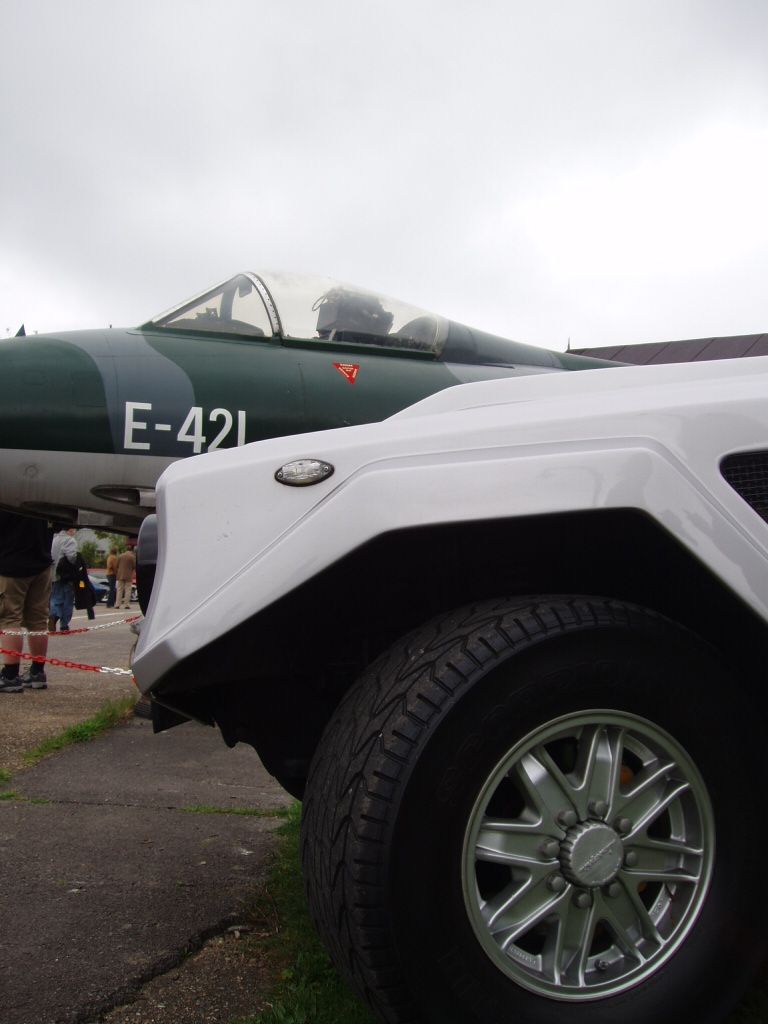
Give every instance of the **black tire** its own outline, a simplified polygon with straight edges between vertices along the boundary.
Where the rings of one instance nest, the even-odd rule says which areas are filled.
[[[684,629],[644,609],[600,598],[548,597],[507,600],[464,608],[432,622],[380,657],[349,693],[326,730],[310,771],[302,824],[302,864],[313,918],[338,968],[380,1019],[395,1024],[614,1024],[721,1022],[748,985],[765,952],[761,875],[765,837],[756,752],[760,730],[745,712],[745,701],[709,647]],[[543,869],[555,909],[503,949],[499,921],[513,920],[519,897],[522,822],[531,823],[534,806],[548,848],[530,847],[532,891],[543,894]],[[572,784],[577,818],[560,818],[553,847],[549,809]],[[590,913],[589,950],[580,958],[562,950]],[[588,737],[595,737],[590,782],[576,791]],[[538,789],[521,784],[539,758],[549,768]],[[592,799],[587,812],[579,801],[605,787],[612,806]],[[506,828],[513,830],[513,868],[506,862]],[[615,817],[620,807],[629,807],[638,821]],[[559,796],[547,797],[552,779]]]

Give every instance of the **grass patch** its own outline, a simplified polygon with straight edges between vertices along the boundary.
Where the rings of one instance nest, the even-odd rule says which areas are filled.
[[[257,1015],[243,1019],[239,1024],[372,1024],[372,1018],[346,986],[332,965],[317,935],[309,914],[302,885],[299,858],[300,804],[294,804],[287,810],[287,820],[278,830],[278,849],[263,896],[262,907],[256,913],[270,929],[271,935],[258,941],[260,948],[265,949],[279,974],[280,979],[271,1000],[270,1008]]]
[[[4,784],[10,782],[12,778],[12,772],[7,769],[0,769],[0,784]]]
[[[26,803],[34,805],[47,804],[51,802],[44,798],[32,797],[28,797],[14,790],[0,792],[0,801],[13,801],[22,803]]]
[[[180,808],[183,813],[210,815],[208,814],[230,815],[263,818],[288,818],[290,812],[289,808],[274,808],[270,809],[248,808],[227,808],[205,805],[198,805]]]
[[[68,728],[59,734],[43,741],[40,745],[25,753],[23,758],[25,765],[32,766],[50,754],[77,743],[87,742],[125,720],[132,711],[136,701],[135,696],[130,695],[119,700],[105,703],[95,715],[84,721]]]

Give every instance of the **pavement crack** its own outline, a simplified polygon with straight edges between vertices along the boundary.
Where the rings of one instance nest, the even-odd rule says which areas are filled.
[[[136,974],[128,983],[79,1008],[74,1016],[67,1018],[72,1024],[89,1024],[116,1008],[133,1003],[144,987],[153,980],[174,970],[188,958],[202,948],[206,942],[224,933],[242,919],[242,913],[233,912],[228,914],[215,924],[201,929],[188,938],[182,946],[158,958],[155,962]]]

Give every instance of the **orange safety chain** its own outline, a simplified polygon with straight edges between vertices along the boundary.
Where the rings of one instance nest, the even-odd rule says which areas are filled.
[[[36,655],[24,652],[18,652],[0,648],[0,655],[8,655],[26,660],[33,660],[37,663],[44,663],[64,668],[88,671],[92,671],[105,674],[127,675],[132,676],[132,670],[105,666],[92,665],[63,660],[51,657],[42,658]]]
[[[33,660],[39,664],[44,663],[68,669],[97,672],[103,674],[125,675],[132,676],[132,670],[128,669],[86,664],[50,657],[43,658],[30,653],[14,651],[0,647],[0,655],[7,655],[16,659]],[[120,620],[91,627],[83,627],[72,630],[55,632],[7,631],[0,630],[0,636],[67,636],[86,633],[118,625],[129,624],[140,619],[140,614]]]
[[[21,630],[0,630],[0,636],[65,636],[90,632],[112,628],[120,625],[133,623],[141,618],[141,615],[136,615],[93,626],[83,627],[65,631],[29,631],[25,629]]]

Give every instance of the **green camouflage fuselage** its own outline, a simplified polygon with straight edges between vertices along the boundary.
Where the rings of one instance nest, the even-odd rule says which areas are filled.
[[[173,459],[272,437],[380,420],[434,392],[457,384],[512,375],[611,365],[507,341],[504,365],[437,358],[428,353],[314,339],[260,338],[155,328],[45,334],[0,341],[0,376],[4,392],[0,408],[0,505],[108,528],[134,529],[152,507],[154,486],[161,470]]]

